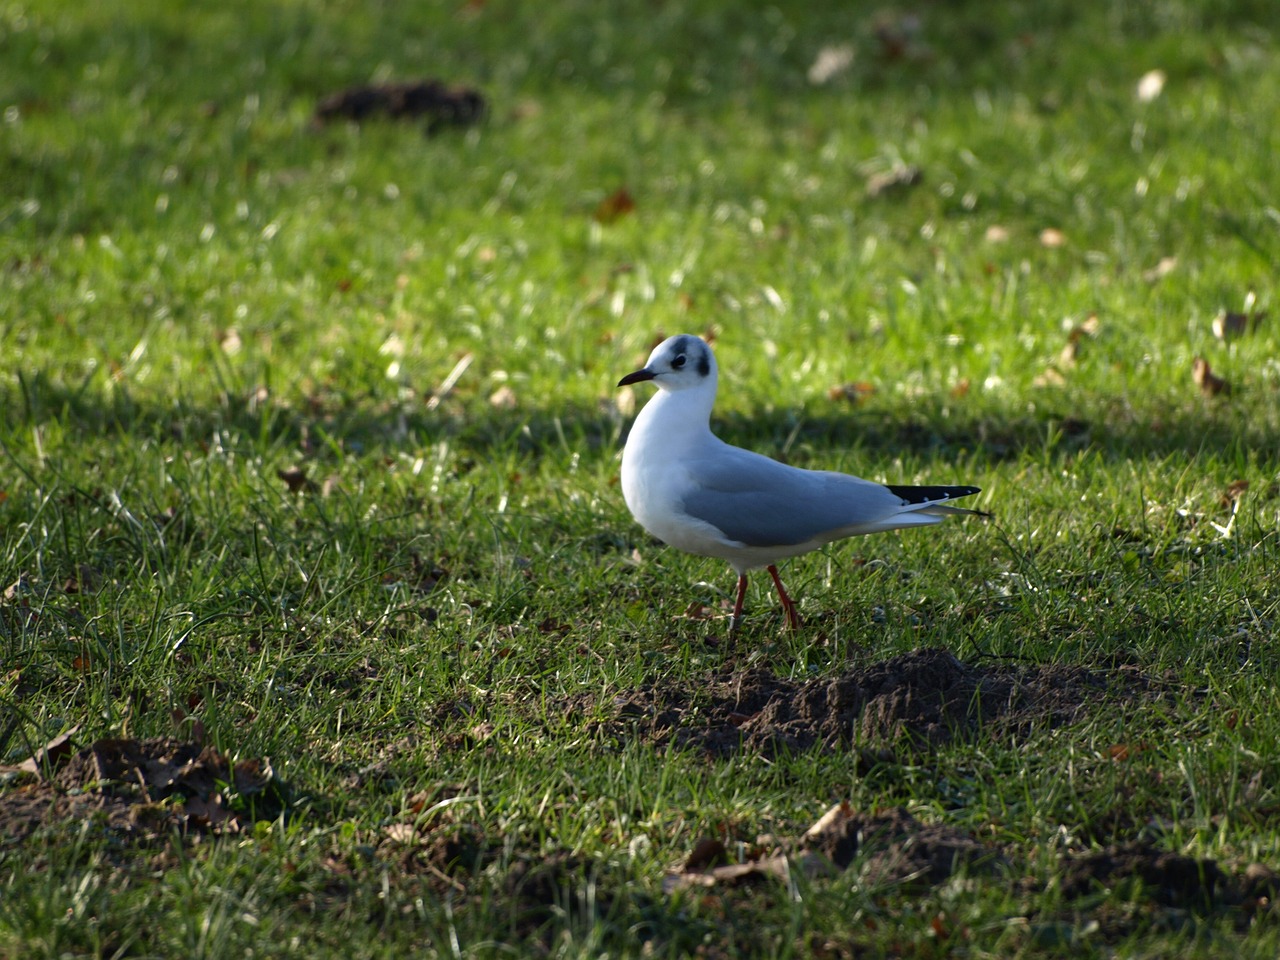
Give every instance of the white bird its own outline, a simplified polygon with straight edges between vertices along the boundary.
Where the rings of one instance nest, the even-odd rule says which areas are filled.
[[[690,553],[723,559],[738,573],[737,595],[729,633],[735,633],[741,619],[749,571],[765,566],[774,581],[790,627],[799,627],[799,617],[774,564],[781,559],[810,552],[832,541],[847,537],[941,522],[947,515],[986,514],[945,504],[950,500],[980,492],[975,486],[888,486],[838,472],[800,469],[721,441],[710,430],[710,418],[717,390],[717,363],[709,344],[694,335],[677,335],[657,345],[642,368],[621,378],[618,387],[651,380],[659,389],[637,416],[622,453],[621,485],[628,508],[641,526],[661,541]]]

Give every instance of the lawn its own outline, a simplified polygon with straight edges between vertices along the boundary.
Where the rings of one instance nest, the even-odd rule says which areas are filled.
[[[1280,944],[1280,346],[1280,47],[1271,0],[928,2],[907,6],[729,3],[712,0],[191,3],[47,0],[0,7],[0,957],[790,956],[1277,956]],[[729,566],[667,549],[633,523],[618,488],[619,452],[648,386],[615,387],[665,334],[713,339],[721,372],[714,426],[725,439],[800,466],[842,470],[889,483],[972,483],[989,518],[842,542],[782,566],[805,623],[789,632],[765,575],[753,577],[742,631],[728,637]],[[330,115],[317,107],[335,93],[429,79],[449,87],[419,115]]]

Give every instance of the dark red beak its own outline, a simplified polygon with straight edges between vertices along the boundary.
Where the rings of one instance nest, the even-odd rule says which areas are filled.
[[[643,368],[625,376],[618,382],[617,386],[619,387],[645,381],[651,380],[655,378],[656,374],[647,368]]]

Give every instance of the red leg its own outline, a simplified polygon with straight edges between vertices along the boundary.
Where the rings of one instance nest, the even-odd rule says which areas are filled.
[[[780,579],[776,566],[771,564],[767,568],[774,582],[785,612],[789,628],[796,629],[800,627],[800,619],[796,611],[794,603],[788,595]]]
[[[735,635],[741,621],[742,614],[747,586],[747,578],[745,573],[739,575],[736,603],[734,609],[731,619],[729,631],[731,637]]]

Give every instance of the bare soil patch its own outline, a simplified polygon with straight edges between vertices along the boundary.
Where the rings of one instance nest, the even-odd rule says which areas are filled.
[[[562,704],[567,713],[580,713],[593,720],[598,734],[617,739],[636,737],[659,745],[672,739],[719,754],[746,751],[767,755],[813,749],[836,751],[858,744],[922,751],[982,732],[1004,737],[1039,726],[1053,728],[1079,720],[1086,710],[1102,705],[1148,704],[1170,692],[1168,685],[1133,668],[1100,669],[1065,665],[979,665],[964,663],[946,650],[925,648],[870,665],[853,664],[835,676],[794,682],[757,669],[716,674],[692,689],[661,682],[610,696],[607,701],[594,694],[575,695]]]
[[[166,835],[174,826],[183,831],[235,832],[259,817],[272,817],[283,808],[283,789],[264,760],[232,761],[213,747],[164,737],[145,740],[110,738],[99,740],[77,752],[58,753],[39,774],[28,774],[28,782],[0,792],[0,835],[11,841],[22,840],[43,829],[95,817],[107,829],[139,839]]]

